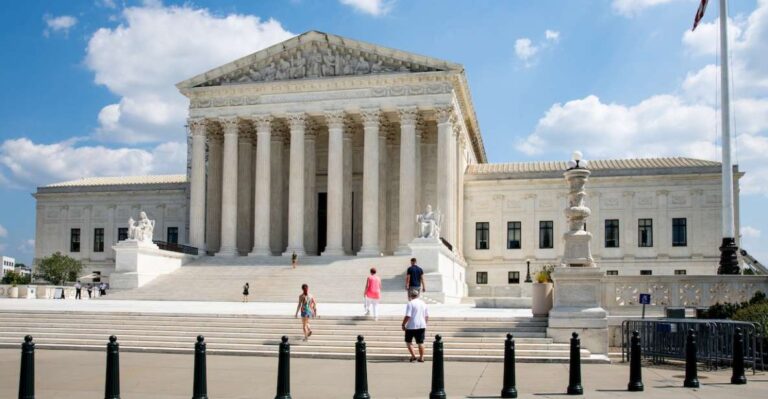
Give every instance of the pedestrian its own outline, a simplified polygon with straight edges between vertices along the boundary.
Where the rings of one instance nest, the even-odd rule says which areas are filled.
[[[93,288],[92,283],[88,283],[87,286],[87,291],[89,299],[93,298],[92,297],[92,292]]]
[[[365,315],[368,316],[372,311],[374,320],[378,321],[378,307],[381,295],[381,280],[376,274],[377,271],[375,267],[370,268],[370,274],[367,278],[364,294],[364,301]]]
[[[76,291],[75,298],[79,300],[82,299],[81,296],[82,286],[79,280],[75,283],[74,287]]]
[[[408,294],[412,289],[418,292],[426,292],[423,276],[424,274],[423,269],[416,264],[416,258],[410,258],[411,266],[407,269],[406,274],[405,289]],[[409,297],[410,300],[410,294]]]
[[[409,301],[406,307],[405,315],[402,322],[402,328],[405,333],[405,340],[410,356],[410,362],[418,361],[419,362],[424,362],[424,343],[427,325],[429,316],[427,306],[425,302],[419,298],[419,290],[412,288],[409,292]],[[417,358],[412,345],[414,338],[418,347],[419,356]]]
[[[298,257],[298,256],[294,251],[291,256],[291,264],[293,269],[295,269],[297,265]]]
[[[308,284],[301,284],[302,293],[299,297],[298,303],[295,315],[296,318],[300,312],[301,313],[302,325],[304,336],[304,341],[307,341],[312,334],[310,323],[310,318],[317,317],[316,302],[313,296],[308,291]]]
[[[99,285],[99,296],[105,296],[106,294],[106,284],[103,282],[102,281]]]
[[[248,302],[249,288],[249,284],[250,283],[246,282],[243,287],[243,291],[242,293],[243,297],[242,302],[246,303]]]

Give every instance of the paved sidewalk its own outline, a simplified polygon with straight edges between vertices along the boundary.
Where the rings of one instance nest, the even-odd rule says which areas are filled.
[[[103,299],[91,300],[74,300],[20,299],[0,298],[0,311],[19,311],[24,310],[47,311],[126,312],[143,313],[219,314],[283,315],[292,316],[296,309],[296,303],[249,302],[251,303],[231,302],[116,300]],[[435,304],[429,306],[430,317],[496,318],[532,317],[531,309],[503,309],[477,308],[469,304]],[[359,316],[363,314],[363,303],[324,303],[318,298],[318,315],[323,316]],[[402,316],[405,304],[381,304],[379,308],[380,316]]]
[[[767,373],[747,374],[748,384],[744,386],[729,385],[730,370],[712,372],[700,371],[701,389],[682,389],[683,370],[679,367],[644,367],[643,374],[646,391],[642,393],[625,392],[629,371],[625,364],[612,365],[584,365],[582,372],[586,398],[736,398],[743,399],[768,397],[768,377]],[[94,352],[53,351],[38,350],[36,354],[36,398],[42,399],[103,398],[105,353]],[[121,397],[136,399],[190,399],[192,386],[193,355],[121,353]],[[208,391],[210,398],[273,398],[275,394],[277,358],[235,356],[208,356]],[[292,396],[297,399],[351,398],[354,391],[354,361],[337,360],[292,359]],[[369,390],[373,398],[427,398],[430,389],[431,363],[383,362],[368,362]],[[452,363],[446,363],[446,392],[450,398],[464,397],[483,398],[499,397],[503,367],[500,363]],[[520,364],[517,368],[519,398],[557,398],[563,396],[568,383],[568,366],[557,364]],[[0,398],[11,398],[17,396],[20,350],[0,350]]]

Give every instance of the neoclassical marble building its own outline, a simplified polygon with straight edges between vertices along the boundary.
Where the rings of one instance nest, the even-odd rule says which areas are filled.
[[[525,293],[526,262],[530,260],[533,270],[546,263],[558,263],[562,253],[566,188],[562,175],[565,163],[551,162],[488,164],[464,69],[461,65],[322,33],[311,31],[181,82],[176,86],[189,100],[187,176],[114,178],[104,185],[92,178],[38,188],[36,260],[58,250],[80,258],[92,269],[107,275],[115,261],[111,246],[117,242],[117,229],[142,210],[159,223],[154,240],[170,241],[169,228],[175,228],[175,240],[199,249],[201,255],[232,257],[297,255],[334,257],[343,255],[374,256],[411,253],[408,245],[416,236],[416,216],[429,204],[442,214],[441,236],[466,267],[466,281],[471,296],[517,296]],[[586,227],[593,235],[593,253],[598,266],[610,274],[714,274],[719,256],[720,206],[720,165],[714,162],[680,158],[593,161],[588,203],[594,212]],[[87,248],[99,228],[108,250],[104,253],[71,252],[73,228]]]

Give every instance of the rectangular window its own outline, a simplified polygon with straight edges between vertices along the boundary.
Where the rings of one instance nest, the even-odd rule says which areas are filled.
[[[514,222],[508,222],[508,238],[507,249],[521,249],[521,222],[516,221]]]
[[[128,229],[126,226],[125,228],[121,227],[122,228],[118,228],[118,234],[117,232],[118,241],[122,241],[128,239]]]
[[[170,243],[174,244],[178,244],[178,227],[168,227],[167,230],[167,242]]]
[[[652,275],[652,270],[641,270],[640,273],[640,275]]]
[[[619,274],[618,271],[619,270],[607,270],[606,273],[606,275],[612,275],[614,276]]]
[[[539,248],[543,249],[548,248],[553,248],[553,221],[540,221],[539,242]]]
[[[672,218],[672,229],[673,227],[672,236],[672,245],[676,247],[682,247],[687,246],[687,218]]]
[[[476,250],[485,250],[489,249],[489,222],[476,222]]]
[[[488,284],[488,273],[486,272],[477,272],[476,275],[476,284],[480,285],[487,284]]]
[[[653,247],[653,224],[652,219],[638,219],[638,247]]]
[[[619,235],[619,219],[605,219],[605,248],[617,248],[620,246]]]
[[[687,275],[687,273],[685,269],[676,269],[678,270],[674,270],[674,274],[677,275]]]
[[[79,252],[80,252],[80,229],[78,228],[73,228],[72,230],[71,228],[70,243],[70,252],[74,253]]]
[[[96,252],[104,252],[104,228],[95,228],[94,230],[93,251]]]
[[[508,284],[519,284],[520,282],[520,273],[516,271],[511,271],[509,272],[508,273]]]

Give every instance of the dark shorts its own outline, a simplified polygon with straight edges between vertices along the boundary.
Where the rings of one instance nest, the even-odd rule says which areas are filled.
[[[425,339],[425,329],[409,329],[405,330],[405,342],[410,344],[415,339],[417,344],[422,345]]]

